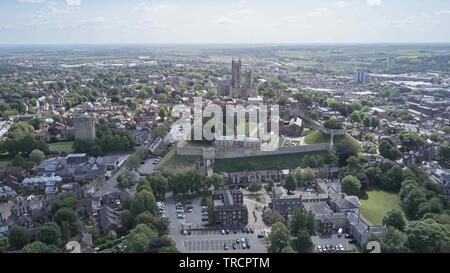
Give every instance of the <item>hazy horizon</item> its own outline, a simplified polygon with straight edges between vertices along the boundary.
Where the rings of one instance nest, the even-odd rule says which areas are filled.
[[[450,2],[443,0],[428,1],[414,0],[320,0],[316,1],[310,0],[297,1],[293,0],[246,0],[216,1],[194,0],[189,1],[171,0],[131,0],[125,1],[111,0],[4,0],[0,12],[0,45],[99,45],[118,44],[123,45],[178,44],[296,44],[397,44],[450,43]]]

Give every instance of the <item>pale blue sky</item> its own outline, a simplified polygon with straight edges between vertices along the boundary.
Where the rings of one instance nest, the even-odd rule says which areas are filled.
[[[0,8],[0,44],[52,44],[93,43],[97,44],[112,43],[349,43],[373,43],[396,42],[421,43],[426,42],[450,42],[450,0],[444,0],[229,0],[41,0],[2,0]]]

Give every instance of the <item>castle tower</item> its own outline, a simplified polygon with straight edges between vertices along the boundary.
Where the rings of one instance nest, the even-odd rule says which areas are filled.
[[[95,117],[86,113],[76,116],[74,119],[74,135],[76,140],[93,140],[96,138],[95,125]]]
[[[236,62],[233,58],[232,63],[232,88],[240,88],[241,80],[241,60],[237,61]]]

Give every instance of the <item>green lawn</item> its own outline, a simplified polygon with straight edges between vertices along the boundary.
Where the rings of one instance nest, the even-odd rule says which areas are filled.
[[[361,207],[361,214],[375,225],[381,225],[384,217],[390,209],[396,208],[401,210],[401,204],[400,195],[379,190],[367,191],[368,199],[361,199],[362,206]]]
[[[0,167],[6,167],[13,161],[10,160],[0,160]]]
[[[310,134],[304,137],[304,142],[307,144],[313,144],[326,143],[330,143],[330,135],[325,134],[322,132],[317,130]]]
[[[160,161],[156,166],[155,169],[164,173],[171,174],[176,173],[174,172],[181,171],[191,169],[196,169],[198,161],[201,157],[177,156],[176,149],[175,145]]]
[[[53,143],[49,144],[49,149],[51,152],[64,153],[71,153],[74,151],[73,146],[74,142],[60,142],[56,143]]]
[[[299,153],[279,155],[264,156],[250,157],[241,158],[223,159],[215,159],[214,170],[216,173],[225,172],[256,171],[259,170],[294,169],[300,166],[302,161],[303,157],[307,155],[311,155],[320,156],[324,158],[330,155],[328,151],[317,151],[319,152]]]

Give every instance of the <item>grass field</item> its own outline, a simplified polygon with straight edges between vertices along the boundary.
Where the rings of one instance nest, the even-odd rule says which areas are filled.
[[[71,153],[74,151],[73,146],[74,142],[60,142],[56,143],[53,143],[49,144],[49,149],[51,152],[64,153]]]
[[[313,144],[326,143],[330,143],[330,135],[324,134],[323,132],[319,131],[314,131],[314,132],[304,137],[304,142],[307,144]]]
[[[0,167],[6,167],[13,161],[10,160],[0,160]]]
[[[304,156],[308,155],[312,155],[324,157],[329,156],[329,151],[318,151],[320,152],[300,153],[289,154],[279,155],[263,156],[253,157],[237,158],[227,159],[215,159],[214,170],[216,173],[224,172],[257,171],[258,170],[294,169],[301,165],[301,162]]]
[[[171,174],[176,173],[174,172],[190,169],[196,169],[198,160],[200,160],[200,157],[195,157],[177,156],[176,151],[176,146],[174,146],[160,161],[156,166],[155,169],[164,173]]]
[[[390,209],[396,208],[401,210],[401,203],[399,195],[379,190],[373,190],[367,192],[368,197],[365,199],[361,199],[361,213],[370,221],[375,225],[381,225],[383,218],[387,213]]]

